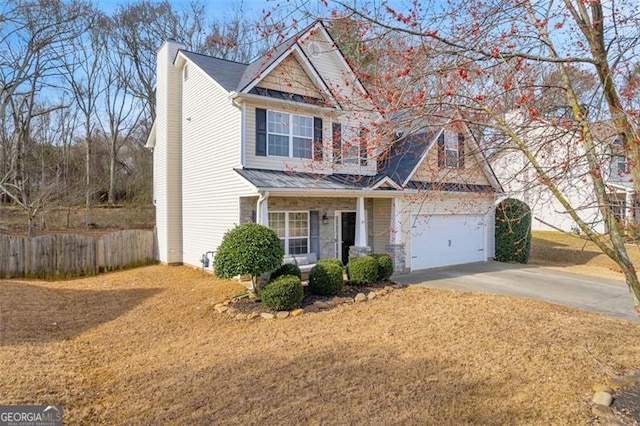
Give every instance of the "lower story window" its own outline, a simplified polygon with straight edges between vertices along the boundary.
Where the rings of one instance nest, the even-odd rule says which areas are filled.
[[[269,212],[269,227],[274,230],[280,239],[285,254],[301,254],[308,253],[309,243],[309,212]]]

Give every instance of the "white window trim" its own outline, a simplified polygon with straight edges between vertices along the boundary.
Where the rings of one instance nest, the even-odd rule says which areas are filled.
[[[270,210],[267,214],[285,214],[285,237],[279,239],[284,240],[284,249],[285,255],[289,255],[289,239],[300,239],[305,238],[300,236],[294,237],[290,237],[289,218],[290,214],[294,214],[301,213],[306,214],[307,218],[307,231],[306,235],[307,243],[307,253],[310,249],[310,211],[306,211],[274,210]],[[270,225],[272,223],[270,219],[269,221]]]
[[[266,114],[267,114],[266,120],[267,156],[271,157],[288,158],[293,158],[307,160],[312,160],[314,155],[313,148],[314,150],[314,139],[315,133],[314,122],[314,117],[302,114],[295,114],[290,112],[277,110],[268,109]],[[293,157],[293,140],[294,136],[299,138],[308,139],[303,136],[295,136],[293,133],[293,116],[297,116],[311,119],[312,131],[312,135],[310,139],[311,143],[311,157]],[[269,113],[286,114],[289,116],[288,124],[289,132],[288,134],[273,132],[269,131]],[[286,157],[269,153],[269,135],[284,136],[288,137],[288,154]]]

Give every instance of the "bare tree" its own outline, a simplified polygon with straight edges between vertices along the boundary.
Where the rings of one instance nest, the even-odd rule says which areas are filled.
[[[376,81],[369,82],[377,110],[387,115],[404,109],[409,121],[431,121],[435,105],[443,116],[452,116],[488,133],[499,134],[503,148],[517,151],[522,156],[531,181],[543,184],[578,228],[622,269],[637,306],[640,306],[640,283],[624,244],[624,227],[616,216],[606,178],[608,137],[616,136],[628,160],[635,192],[640,193],[640,152],[637,104],[638,87],[631,76],[640,52],[640,18],[634,3],[625,1],[594,0],[587,2],[581,0],[497,2],[451,0],[445,3],[413,1],[403,5],[360,3],[357,8],[351,3],[337,0],[327,7],[327,12],[321,14],[307,1],[293,2],[302,15],[330,20],[352,17],[384,32],[399,35],[402,42],[385,50],[383,61],[395,65],[395,72],[388,68]],[[565,185],[568,173],[573,173],[583,189],[591,194],[589,205],[576,204],[573,194],[577,185]],[[596,233],[584,214],[592,208],[596,209],[600,220],[606,224],[606,234]],[[553,119],[547,115],[550,103],[562,103],[568,113]],[[594,118],[607,119],[609,130],[604,131]],[[520,119],[514,120],[509,111],[518,111]],[[592,96],[581,97],[581,87]],[[412,99],[412,107],[400,99]],[[589,75],[596,76],[585,87]]]
[[[33,235],[35,231],[35,214],[46,198],[46,186],[28,166],[28,157],[34,145],[34,127],[37,123],[34,119],[65,106],[60,103],[45,103],[39,98],[52,97],[44,95],[49,90],[54,90],[60,78],[68,43],[85,30],[80,19],[88,14],[85,3],[53,1],[43,2],[12,0],[6,3],[2,12],[3,20],[0,29],[0,48],[3,53],[0,57],[0,119],[3,130],[2,134],[4,175],[0,180],[0,190],[27,212],[29,234]]]

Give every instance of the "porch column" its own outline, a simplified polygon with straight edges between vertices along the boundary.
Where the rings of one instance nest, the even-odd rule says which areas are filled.
[[[397,198],[393,198],[391,201],[391,208],[390,239],[390,244],[394,245],[401,244],[401,236],[402,232],[401,225],[401,217],[402,203],[401,199]]]
[[[268,215],[268,201],[269,193],[267,192],[264,194],[260,195],[256,207],[257,211],[256,218],[256,222],[267,227],[269,226]]]
[[[367,247],[366,222],[366,218],[364,206],[364,197],[357,197],[356,218],[355,246],[360,247]]]
[[[355,238],[354,245],[349,248],[349,258],[364,256],[370,253],[370,248],[367,244],[367,236],[366,225],[367,219],[364,206],[364,197],[357,197],[356,208]]]
[[[634,191],[631,189],[626,189],[625,208],[625,222],[628,224],[635,220],[634,213]]]
[[[406,256],[404,243],[402,241],[402,227],[401,223],[402,201],[400,198],[394,198],[391,200],[390,217],[390,234],[389,243],[386,247],[386,252],[393,260],[394,270],[394,274],[400,274],[407,271],[405,261]]]

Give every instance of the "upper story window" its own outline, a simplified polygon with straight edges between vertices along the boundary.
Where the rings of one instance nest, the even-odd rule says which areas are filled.
[[[464,168],[465,152],[464,154],[465,146],[465,139],[464,134],[460,133],[456,134],[442,130],[438,138],[438,163],[440,168]]]
[[[256,113],[256,155],[321,160],[322,156],[322,118],[313,117],[257,108]]]
[[[338,123],[333,123],[333,130],[334,160],[336,164],[353,165],[360,165],[365,166],[367,163],[367,131],[363,128],[358,129],[353,127]]]
[[[628,162],[626,156],[624,156],[620,155],[615,157],[616,160],[617,172],[619,175],[629,173]]]
[[[267,134],[268,138],[267,151],[267,155],[271,156],[275,156],[299,158],[313,158],[312,145],[313,147],[313,118],[305,116],[291,114],[273,111],[267,111]]]

